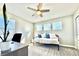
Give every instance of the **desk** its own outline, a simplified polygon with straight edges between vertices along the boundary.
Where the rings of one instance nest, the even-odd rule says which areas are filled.
[[[2,52],[1,51],[1,56],[28,56],[28,45],[25,45],[20,43],[14,42],[13,45],[10,41],[10,50]]]

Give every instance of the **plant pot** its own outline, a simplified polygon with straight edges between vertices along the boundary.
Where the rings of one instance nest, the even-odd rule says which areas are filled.
[[[0,42],[0,47],[1,51],[5,51],[10,49],[10,42]]]

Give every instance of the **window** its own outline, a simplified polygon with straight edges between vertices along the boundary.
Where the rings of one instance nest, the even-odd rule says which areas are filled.
[[[44,30],[51,30],[51,24],[49,23],[45,24],[44,25]]]
[[[15,30],[15,20],[11,19],[7,20],[9,21],[8,26],[7,26],[9,30]]]
[[[52,29],[55,30],[62,30],[62,22],[54,22],[52,25]]]
[[[0,16],[0,29],[3,29],[5,27],[3,26],[4,22],[3,24],[4,21],[2,16]]]
[[[41,24],[36,24],[35,27],[36,31],[42,31],[43,29],[43,25]]]
[[[7,27],[7,31],[8,29],[10,33],[8,39],[8,40],[12,40],[11,39],[13,36],[15,29],[15,20],[11,19],[8,19],[8,22],[9,20]],[[4,28],[4,19],[1,15],[0,18],[0,36],[4,37],[3,36]],[[0,41],[1,43],[1,38]]]

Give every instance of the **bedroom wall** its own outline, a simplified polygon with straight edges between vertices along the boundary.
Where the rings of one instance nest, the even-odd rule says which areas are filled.
[[[73,16],[71,15],[67,16],[54,19],[49,20],[45,22],[40,22],[35,24],[41,24],[48,23],[52,23],[56,21],[61,21],[63,25],[63,26],[62,30],[56,31],[52,30],[52,33],[55,33],[59,35],[61,39],[60,40],[60,44],[65,46],[69,46],[73,47],[74,45],[74,39],[73,34],[74,36],[73,29],[73,24],[74,26],[73,21]],[[50,30],[49,32],[51,32]],[[36,31],[36,30],[35,29],[35,31]]]
[[[26,20],[19,17],[10,13],[10,16],[14,19],[15,19],[16,24],[15,29],[15,33],[22,33],[22,38],[21,43],[27,44],[31,42],[31,40],[33,37],[33,24],[27,21]]]

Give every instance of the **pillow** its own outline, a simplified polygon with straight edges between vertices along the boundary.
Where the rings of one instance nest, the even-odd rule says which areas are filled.
[[[41,34],[42,36],[42,38],[45,38],[45,33]]]
[[[55,34],[51,34],[50,32],[50,38],[55,38],[57,36]]]
[[[38,33],[34,34],[34,38],[38,38],[38,34],[36,34]]]
[[[41,34],[38,34],[38,38],[42,38]]]
[[[47,32],[46,34],[46,37],[44,38],[50,38],[50,36]]]

